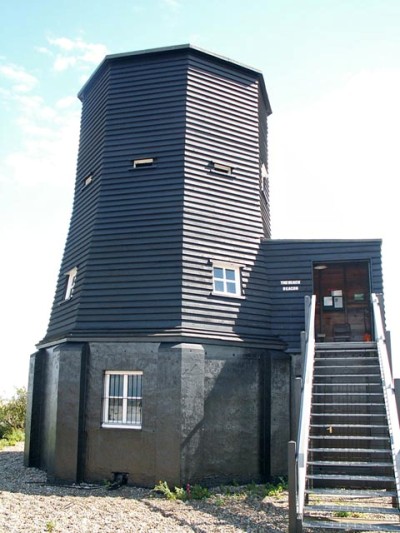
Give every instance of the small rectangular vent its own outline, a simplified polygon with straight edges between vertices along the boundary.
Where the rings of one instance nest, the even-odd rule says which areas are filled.
[[[212,168],[213,170],[223,174],[230,175],[231,175],[233,171],[233,167],[222,163],[216,162],[212,162]]]
[[[133,160],[133,168],[140,168],[149,167],[153,165],[155,160],[154,158],[140,158],[142,159],[137,159]]]

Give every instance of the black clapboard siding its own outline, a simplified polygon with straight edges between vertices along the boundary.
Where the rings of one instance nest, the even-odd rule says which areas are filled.
[[[106,101],[107,97],[109,80],[109,70],[104,68],[102,75],[98,77],[98,83],[86,100],[86,109],[82,111],[80,137],[73,207],[69,230],[57,284],[55,296],[45,341],[55,336],[62,337],[69,334],[76,326],[79,309],[79,299],[75,297],[68,301],[64,300],[66,285],[66,273],[79,264],[79,275],[75,288],[75,295],[80,294],[87,261],[89,248],[96,217],[96,206],[100,192],[98,180],[100,179],[98,168],[101,168],[101,160],[105,137],[105,118],[107,111]],[[82,188],[84,178],[93,172],[96,167],[96,180],[84,192]],[[90,196],[81,193],[90,191]]]
[[[261,97],[262,95],[260,90],[259,103],[259,140],[260,168],[263,164],[268,173],[268,124],[267,120],[269,109],[266,105],[266,101]],[[265,237],[270,238],[271,236],[270,202],[269,193],[269,179],[268,177],[266,187],[261,181],[260,202],[261,214],[263,222],[264,233]]]
[[[263,242],[262,247],[266,255],[265,267],[267,272],[270,291],[271,315],[271,333],[279,336],[287,345],[289,351],[300,352],[300,341],[299,332],[304,329],[304,296],[313,294],[313,263],[317,262],[366,261],[370,266],[370,275],[371,291],[379,293],[383,292],[381,250],[381,240],[267,240]],[[299,291],[282,291],[281,280],[300,280]]]
[[[263,232],[260,210],[259,185],[260,161],[259,153],[258,76],[254,73],[244,72],[234,67],[222,69],[203,58],[195,57],[189,61],[188,84],[185,165],[185,194],[182,322],[184,329],[211,338],[217,334],[222,338],[233,337],[263,341],[268,340],[267,321],[267,303],[263,297],[264,284],[260,284],[258,298],[253,300],[248,292],[249,270],[256,261]],[[242,279],[245,299],[212,295],[212,259],[243,264]],[[210,169],[210,163],[214,160],[233,166],[232,175],[223,175]]]
[[[85,334],[100,335],[114,331],[119,335],[161,331],[179,326],[181,313],[181,274],[184,132],[185,112],[186,60],[184,53],[174,59],[162,56],[132,61],[118,60],[108,61],[79,95],[83,101],[80,148],[73,213],[63,261],[63,266],[46,340],[63,336]],[[64,272],[78,264],[78,276],[73,298],[67,302],[62,301],[65,288]],[[155,168],[132,169],[132,160],[139,157],[156,157]],[[93,182],[87,187],[82,188],[84,177],[93,174]]]
[[[269,287],[259,239],[269,235],[269,204],[260,194],[260,166],[267,163],[266,119],[270,109],[262,75],[257,71],[190,47],[186,46],[166,50],[107,57],[79,94],[83,103],[77,175],[72,217],[46,341],[68,336],[123,337],[151,333],[188,335],[205,338],[237,339],[270,344]],[[243,298],[236,299],[212,295],[212,259],[242,264]],[[64,303],[65,272],[78,265],[78,276],[73,298]],[[213,171],[209,164],[215,160],[233,166],[233,174],[229,176]],[[133,169],[132,160],[140,157],[155,157],[155,163],[151,168]],[[85,188],[84,179],[90,174],[94,181]]]

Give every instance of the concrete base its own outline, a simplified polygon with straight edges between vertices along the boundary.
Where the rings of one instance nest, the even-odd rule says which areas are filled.
[[[271,353],[246,347],[183,343],[127,342],[93,342],[88,344],[67,343],[38,352],[31,359],[25,464],[46,469],[50,479],[56,481],[100,481],[112,478],[112,472],[128,472],[128,483],[151,487],[161,480],[175,486],[198,482],[206,484],[234,481],[243,482],[256,481],[287,473],[286,445],[289,437],[290,360],[281,353]],[[114,371],[143,371],[143,420],[141,429],[102,427],[104,373]]]

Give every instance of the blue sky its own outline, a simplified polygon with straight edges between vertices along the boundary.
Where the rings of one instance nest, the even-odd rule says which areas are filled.
[[[26,385],[29,355],[46,330],[71,211],[79,131],[80,104],[75,95],[106,54],[190,43],[262,70],[274,112],[269,121],[269,141],[273,238],[382,238],[387,321],[392,332],[395,355],[400,351],[400,290],[398,280],[398,254],[399,210],[398,203],[400,120],[400,2],[396,0],[186,0],[42,1],[2,2],[2,30],[0,36],[0,234],[2,255],[0,270],[3,282],[0,312],[3,335],[0,363],[0,395],[9,395],[15,386]]]

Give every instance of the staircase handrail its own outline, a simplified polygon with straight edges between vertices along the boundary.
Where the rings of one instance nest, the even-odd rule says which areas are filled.
[[[386,331],[384,323],[384,316],[381,307],[381,300],[378,295],[373,293],[371,297],[375,330],[375,338],[380,364],[386,407],[390,436],[396,485],[398,507],[400,504],[400,430],[395,393],[394,381],[389,361],[389,357],[386,340]]]
[[[305,337],[304,361],[302,387],[299,418],[299,425],[298,438],[296,448],[297,452],[296,457],[297,499],[297,514],[300,519],[303,515],[305,499],[306,477],[308,450],[309,433],[310,429],[312,394],[312,387],[314,366],[315,344],[315,318],[316,296],[305,296],[305,303],[306,316],[305,324],[306,326]]]

